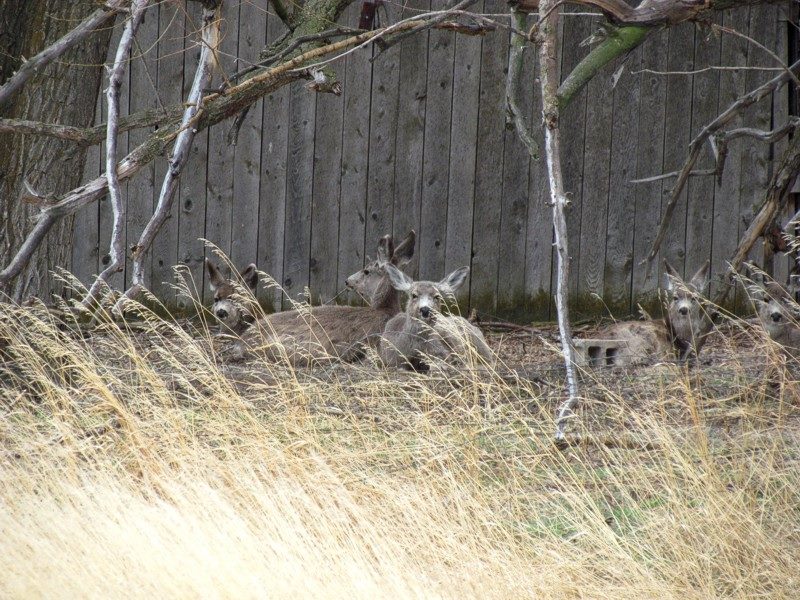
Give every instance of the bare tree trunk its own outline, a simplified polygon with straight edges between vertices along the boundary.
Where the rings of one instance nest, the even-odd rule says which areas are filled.
[[[60,194],[79,185],[84,169],[86,150],[69,141],[46,137],[15,135],[4,135],[0,150],[0,262],[7,263],[33,226],[31,218],[39,209],[20,201],[26,180],[41,195]],[[110,31],[106,30],[77,45],[33,77],[3,110],[3,117],[64,124],[83,128],[91,125],[94,119],[96,100],[103,72],[100,66],[106,58]],[[20,58],[34,55],[60,38],[98,7],[96,0],[42,0],[35,2],[27,0],[0,0],[0,83],[6,82],[21,63]],[[50,288],[47,281],[49,271],[57,267],[69,267],[73,218],[66,218],[55,225],[11,288],[1,290],[16,299]]]

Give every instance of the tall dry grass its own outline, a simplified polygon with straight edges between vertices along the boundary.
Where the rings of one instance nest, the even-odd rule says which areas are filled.
[[[5,307],[0,322],[0,597],[243,597],[716,598],[796,598],[800,589],[800,482],[794,377],[777,350],[755,372],[731,349],[728,369],[703,375],[671,364],[648,370],[618,388],[601,382],[587,386],[587,398],[575,426],[587,438],[624,432],[635,444],[581,444],[562,451],[552,445],[554,403],[545,386],[492,373],[405,375],[357,365],[304,372],[253,362],[232,364],[220,359],[210,335],[203,328],[190,332],[145,310],[135,326],[105,322],[91,329],[57,320],[41,307]]]

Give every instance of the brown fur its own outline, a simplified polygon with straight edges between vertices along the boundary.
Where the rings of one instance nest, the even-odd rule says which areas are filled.
[[[399,293],[389,284],[385,269],[386,265],[400,266],[408,263],[413,256],[416,234],[412,230],[403,242],[395,248],[391,235],[384,236],[379,243],[378,260],[348,278],[348,286],[364,295],[371,294],[369,307],[335,306],[321,306],[276,313],[259,320],[243,336],[243,348],[262,350],[266,357],[272,360],[286,359],[292,364],[298,366],[306,365],[312,362],[339,359],[350,361],[362,356],[364,346],[377,346],[379,337],[387,322],[400,311]]]
[[[596,339],[607,341],[618,341],[619,345],[607,344],[605,348],[606,355],[602,357],[600,362],[606,365],[627,366],[645,363],[654,360],[667,360],[676,358],[683,360],[696,358],[705,343],[706,338],[713,325],[703,305],[702,298],[708,282],[708,262],[686,283],[675,270],[666,261],[666,292],[671,294],[664,319],[615,323],[599,332]],[[577,351],[588,353],[592,345],[588,340],[573,340]],[[589,364],[598,364],[597,357],[590,357]]]
[[[759,319],[771,338],[786,349],[789,353],[795,356],[800,356],[800,327],[797,320],[798,307],[791,295],[783,286],[776,282],[769,282],[764,286],[762,297],[755,300]]]

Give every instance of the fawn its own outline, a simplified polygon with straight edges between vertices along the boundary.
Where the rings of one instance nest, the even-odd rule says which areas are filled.
[[[600,331],[597,339],[573,339],[577,364],[627,366],[645,363],[653,359],[677,358],[682,361],[696,359],[713,325],[711,319],[704,308],[702,298],[707,288],[710,262],[706,262],[687,283],[670,264],[665,261],[665,290],[670,295],[664,319],[615,323]]]
[[[465,281],[470,267],[459,268],[437,283],[429,281],[414,281],[404,273],[391,266],[386,266],[387,274],[394,288],[407,294],[408,299],[405,311],[393,317],[386,325],[380,344],[380,356],[386,366],[419,369],[427,369],[426,356],[452,361],[464,361],[470,352],[475,352],[488,363],[493,355],[479,329],[460,316],[444,315],[439,312],[444,303],[444,297],[453,294]]]
[[[797,321],[798,307],[787,288],[775,281],[770,281],[762,287],[762,297],[754,299],[759,319],[771,338],[786,349],[791,355],[800,356],[800,328]]]
[[[214,294],[214,302],[211,310],[219,322],[224,328],[237,335],[241,335],[255,320],[253,308],[244,295],[237,294],[236,285],[233,280],[225,278],[215,264],[206,257],[205,266],[209,279],[209,285]],[[249,264],[240,274],[240,278],[254,296],[258,283],[258,276],[255,264]]]
[[[328,305],[297,309],[269,315],[255,322],[243,335],[241,350],[260,348],[270,360],[286,359],[295,366],[303,366],[315,361],[338,359],[352,361],[363,355],[364,345],[377,345],[379,336],[387,322],[400,311],[399,293],[389,284],[386,269],[406,265],[413,257],[417,234],[412,230],[400,244],[395,247],[392,236],[386,235],[379,242],[377,259],[349,277],[346,282],[347,286],[369,299],[369,307]]]

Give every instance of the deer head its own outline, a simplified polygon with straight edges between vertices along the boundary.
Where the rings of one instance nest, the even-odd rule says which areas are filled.
[[[209,287],[214,293],[213,313],[222,326],[237,334],[242,332],[256,319],[246,305],[254,303],[251,298],[250,303],[241,293],[242,289],[234,279],[225,278],[213,262],[206,258],[205,265],[208,276]],[[255,264],[251,264],[238,274],[238,279],[245,284],[252,294],[256,292],[258,281],[257,269]]]

